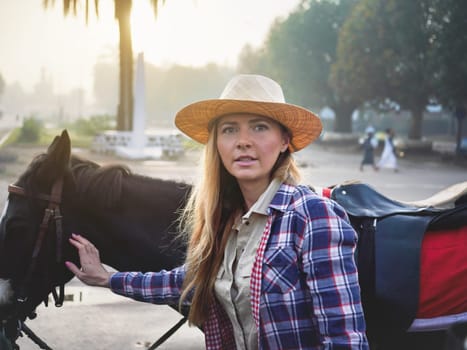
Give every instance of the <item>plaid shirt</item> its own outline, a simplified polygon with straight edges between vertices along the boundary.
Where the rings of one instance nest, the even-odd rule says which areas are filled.
[[[357,237],[347,218],[345,211],[333,201],[317,196],[307,187],[282,184],[268,208],[268,221],[257,252],[251,276],[251,302],[254,319],[258,328],[259,349],[369,349],[365,333],[365,325],[354,255]],[[111,287],[114,292],[141,301],[163,304],[178,302],[184,277],[184,266],[172,270],[155,273],[117,273],[112,276]],[[220,304],[216,302],[210,306],[210,315],[204,326],[207,349],[235,349],[232,326]]]

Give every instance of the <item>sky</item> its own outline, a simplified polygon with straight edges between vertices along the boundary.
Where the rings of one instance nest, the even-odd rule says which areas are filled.
[[[93,67],[96,62],[118,62],[118,26],[114,16],[114,0],[100,0],[100,11],[98,20],[92,10],[87,26],[84,19],[84,9],[80,9],[77,17],[70,15],[66,19],[63,15],[63,0],[55,0],[55,6],[47,11],[42,8],[43,0],[0,0],[0,73],[8,85],[17,82],[29,93],[44,73],[52,81],[54,92],[65,93],[74,88],[81,88],[88,91],[92,89]],[[139,52],[144,52],[145,61],[162,67],[176,64],[202,66],[210,62],[227,65],[235,66],[238,54],[246,44],[256,47],[260,46],[265,38],[273,21],[277,18],[284,18],[299,5],[300,0],[166,0],[155,20],[148,0],[133,0],[132,27],[133,50],[135,55]]]

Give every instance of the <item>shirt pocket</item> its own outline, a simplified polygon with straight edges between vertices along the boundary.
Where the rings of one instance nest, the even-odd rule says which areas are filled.
[[[288,293],[296,289],[299,283],[299,270],[297,262],[298,261],[296,252],[292,249],[288,248],[278,247],[278,248],[266,251],[264,255],[264,261],[262,283],[262,291],[266,293],[279,293],[283,294]]]

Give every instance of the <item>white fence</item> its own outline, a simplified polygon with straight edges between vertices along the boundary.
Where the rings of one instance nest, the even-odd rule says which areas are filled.
[[[130,131],[106,131],[97,135],[94,139],[91,148],[92,152],[107,154],[115,154],[117,148],[126,147],[131,148],[135,143],[133,140],[134,134]],[[164,134],[146,133],[145,138],[146,136],[145,148],[157,148],[161,150],[162,157],[167,158],[176,159],[184,154],[184,150],[182,142],[183,136],[178,133]]]
[[[450,155],[454,155],[456,152],[456,143],[452,142],[444,141],[435,141],[432,143],[432,147],[433,151],[442,154]]]

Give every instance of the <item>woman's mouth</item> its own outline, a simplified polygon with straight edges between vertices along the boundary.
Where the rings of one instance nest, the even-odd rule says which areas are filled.
[[[235,159],[235,163],[236,163],[240,165],[249,165],[257,160],[255,158],[248,156],[242,156]]]

